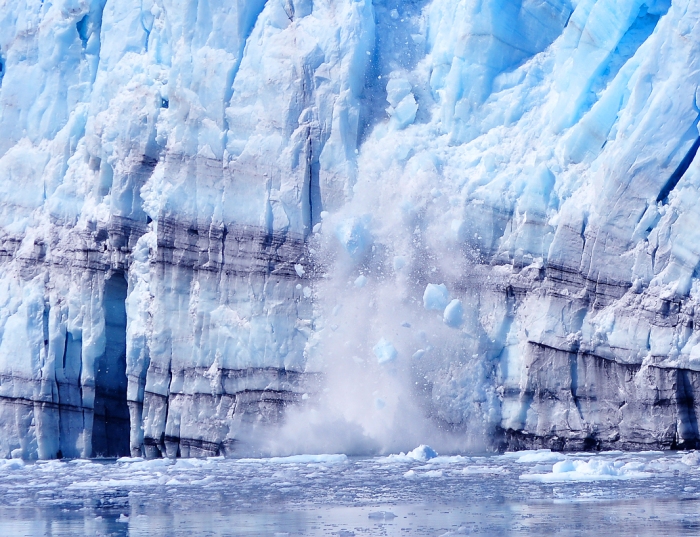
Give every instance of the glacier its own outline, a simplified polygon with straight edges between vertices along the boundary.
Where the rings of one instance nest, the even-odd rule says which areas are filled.
[[[700,2],[690,0],[155,0],[0,0],[0,458],[161,457],[311,453],[386,453],[430,442],[440,452],[474,449],[663,449],[700,447],[700,341],[694,309],[700,305],[699,109]]]

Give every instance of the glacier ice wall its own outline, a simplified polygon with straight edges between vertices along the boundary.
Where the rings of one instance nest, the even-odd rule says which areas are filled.
[[[180,456],[242,452],[244,443],[277,452],[315,449],[388,450],[435,438],[447,448],[545,446],[565,449],[691,447],[699,444],[700,343],[694,314],[700,291],[696,270],[700,259],[698,192],[700,2],[689,0],[196,0],[0,0],[0,456],[39,458],[109,455]]]

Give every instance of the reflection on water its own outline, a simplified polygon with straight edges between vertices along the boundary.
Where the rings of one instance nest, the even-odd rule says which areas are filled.
[[[606,535],[614,532],[615,536],[700,535],[700,467],[691,464],[680,454],[619,454],[581,455],[577,460],[620,461],[635,468],[634,479],[625,474],[580,475],[566,482],[534,481],[526,476],[556,474],[555,457],[443,457],[424,462],[403,458],[228,461],[224,460],[178,461],[62,462],[0,466],[0,536],[89,535],[139,536],[338,535],[342,536],[471,535],[506,536],[525,535]]]
[[[0,514],[3,535],[41,536],[45,535],[182,536],[202,535],[219,536],[297,535],[304,536],[339,535],[344,537],[367,535],[402,536],[411,535],[477,535],[500,536],[523,535],[555,535],[568,536],[608,534],[613,528],[616,536],[700,535],[700,513],[697,501],[637,499],[630,500],[592,502],[476,503],[468,506],[443,504],[399,505],[382,505],[380,510],[396,515],[378,519],[369,515],[377,512],[377,508],[359,507],[318,506],[314,508],[287,510],[282,506],[261,510],[240,510],[226,506],[213,506],[209,509],[183,511],[162,509],[151,512],[147,506],[129,502],[122,511],[96,507],[78,511],[55,509],[3,509]]]

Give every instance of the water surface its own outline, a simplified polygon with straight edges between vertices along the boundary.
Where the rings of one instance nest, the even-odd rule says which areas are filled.
[[[294,535],[388,535],[479,535],[500,536],[533,535],[596,535],[613,531],[617,537],[652,535],[700,535],[700,453],[615,453],[564,455],[544,451],[481,457],[454,456],[419,460],[426,453],[418,451],[409,456],[398,455],[374,458],[348,458],[343,455],[227,460],[219,458],[166,460],[120,459],[116,461],[56,461],[42,462],[0,461],[0,532],[3,536],[84,535],[185,536]]]

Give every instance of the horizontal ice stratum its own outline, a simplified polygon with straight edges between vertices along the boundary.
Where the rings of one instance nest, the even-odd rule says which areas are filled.
[[[0,0],[0,457],[35,459],[131,455],[144,457],[338,452],[385,453],[428,442],[440,451],[546,448],[569,450],[691,448],[700,444],[700,171],[699,160],[700,0]]]

